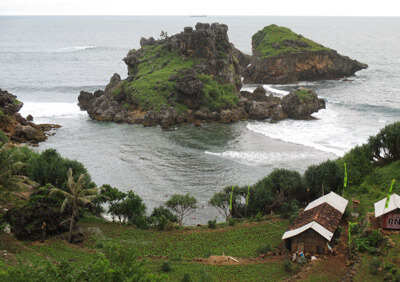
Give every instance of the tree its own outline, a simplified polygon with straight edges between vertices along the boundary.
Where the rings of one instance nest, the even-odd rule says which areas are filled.
[[[376,136],[371,136],[368,143],[372,149],[374,159],[381,162],[392,162],[400,159],[400,122],[396,122],[386,126],[382,129],[380,131]]]
[[[184,219],[195,211],[197,207],[196,205],[197,201],[196,198],[193,197],[188,194],[184,195],[175,194],[171,196],[171,198],[166,202],[166,206],[169,208],[177,215],[178,219],[178,223],[181,227],[184,223]]]
[[[97,188],[88,189],[84,189],[85,181],[84,183],[85,175],[81,174],[77,182],[74,181],[72,169],[70,168],[67,175],[67,187],[68,191],[65,191],[58,188],[53,188],[48,196],[52,197],[56,197],[58,196],[64,198],[64,200],[61,206],[61,213],[65,210],[67,206],[71,206],[72,212],[70,219],[69,218],[70,223],[68,241],[71,242],[75,218],[78,218],[79,214],[78,211],[78,207],[80,206],[84,207],[88,205],[93,205],[92,201],[97,198]]]
[[[37,182],[42,186],[50,184],[63,190],[68,191],[67,185],[69,168],[73,170],[73,180],[77,181],[80,175],[84,174],[84,188],[93,188],[95,185],[91,181],[86,169],[82,164],[74,160],[71,160],[61,157],[57,151],[53,149],[47,149],[40,154],[36,154],[31,157],[27,164],[27,169],[29,178]]]
[[[125,199],[121,202],[115,205],[115,208],[111,211],[116,214],[123,219],[123,222],[128,222],[137,226],[143,228],[147,227],[147,223],[145,217],[146,207],[142,200],[140,196],[136,195],[133,191],[128,191]]]
[[[312,200],[322,195],[322,186],[325,194],[331,191],[333,191],[338,193],[342,190],[344,173],[339,167],[337,163],[333,161],[328,160],[318,165],[313,165],[308,167],[304,174],[304,181],[307,189],[310,189],[308,193],[309,199],[307,200]]]
[[[221,215],[225,217],[225,218],[227,222],[229,217],[230,211],[229,212],[230,205],[230,195],[226,193],[222,192],[217,192],[219,193],[215,193],[211,199],[210,198],[209,204],[216,208]]]
[[[29,183],[33,183],[24,176],[18,174],[26,164],[20,161],[20,159],[25,156],[17,150],[10,150],[4,143],[0,143],[0,188],[6,190],[24,188],[30,188]]]
[[[121,215],[122,217],[121,211],[119,211],[119,209],[118,205],[126,198],[127,194],[121,191],[120,191],[116,188],[111,187],[109,184],[104,184],[100,189],[100,193],[99,202],[104,203],[108,202],[109,206],[108,213],[110,213],[114,222],[116,216],[118,216],[120,222],[122,222],[122,220]]]

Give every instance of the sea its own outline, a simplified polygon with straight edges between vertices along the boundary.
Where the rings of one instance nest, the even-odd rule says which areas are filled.
[[[400,119],[400,17],[267,17],[215,16],[201,17],[179,16],[0,16],[0,87],[16,95],[23,102],[22,115],[33,114],[35,123],[55,123],[63,126],[35,150],[41,151],[54,147],[62,156],[82,162],[98,186],[109,184],[123,191],[132,190],[144,199],[148,214],[156,207],[163,204],[173,194],[190,194],[198,199],[198,209],[186,220],[188,225],[204,224],[213,218],[223,221],[217,210],[208,204],[214,193],[233,185],[252,185],[277,168],[291,169],[302,173],[311,165],[342,156],[355,146],[367,142],[369,136],[377,134],[381,128]],[[303,121],[290,119],[274,123],[267,121],[245,121],[232,124],[206,124],[201,127],[180,124],[172,131],[163,131],[160,127],[145,128],[141,125],[132,125],[93,121],[76,105],[80,90],[91,91],[104,88],[113,74],[118,73],[123,77],[127,77],[127,68],[122,60],[130,49],[138,49],[141,36],[159,38],[161,30],[171,35],[182,31],[185,26],[194,26],[198,22],[217,22],[227,24],[230,41],[244,53],[251,54],[251,36],[266,25],[275,24],[287,27],[342,54],[369,65],[368,69],[360,71],[346,81],[341,80],[310,82],[288,85],[262,85],[269,92],[281,97],[298,86],[312,87],[326,102],[326,109],[314,114],[315,120]],[[258,85],[243,85],[243,90],[253,90]]]

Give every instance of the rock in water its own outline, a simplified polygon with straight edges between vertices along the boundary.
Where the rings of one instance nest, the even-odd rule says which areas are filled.
[[[87,111],[91,118],[101,121],[109,121],[135,123],[141,123],[147,126],[161,125],[165,129],[174,124],[179,123],[196,121],[189,113],[199,111],[206,113],[202,117],[203,121],[214,121],[219,118],[222,111],[236,108],[239,101],[239,90],[241,86],[241,68],[239,61],[246,66],[246,56],[236,49],[229,41],[227,33],[228,27],[223,24],[197,23],[195,29],[187,27],[180,33],[169,37],[164,34],[160,40],[142,38],[140,42],[141,48],[137,50],[131,50],[124,59],[128,67],[128,78],[123,80],[115,73],[104,91],[100,90],[93,94],[82,91],[78,98],[81,109]],[[233,115],[227,118],[226,112],[223,116],[223,122],[235,120],[240,115]],[[239,60],[234,54],[240,55]]]
[[[311,89],[300,87],[295,90],[290,91],[287,95],[283,97],[281,103],[283,111],[291,118],[296,119],[312,119],[311,114],[317,112],[321,109],[325,109],[325,100],[318,98],[317,94]]]
[[[275,25],[270,25],[254,34],[252,38],[252,47],[253,55],[251,59],[251,65],[244,69],[243,73],[244,79],[244,83],[269,84],[281,84],[296,83],[299,81],[311,81],[329,79],[337,79],[354,75],[358,71],[366,68],[369,66],[345,56],[339,55],[336,51],[323,46],[313,41],[293,32],[289,29]]]
[[[61,126],[57,125],[53,125],[49,124],[42,126],[43,125],[38,125],[32,122],[33,118],[30,114],[26,119],[24,118],[17,112],[22,108],[23,104],[22,102],[18,100],[16,96],[12,94],[5,90],[0,89],[0,129],[9,136],[12,141],[20,143],[29,141],[34,144],[40,142],[45,141],[47,137],[45,133],[49,134],[49,130],[50,131]]]

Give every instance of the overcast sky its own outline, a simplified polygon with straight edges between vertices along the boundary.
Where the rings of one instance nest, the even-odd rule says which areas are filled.
[[[180,0],[129,0],[0,0],[0,15],[198,15],[202,14],[211,15],[287,15],[310,16],[400,16],[400,0],[394,0],[281,0],[243,0],[239,1],[235,0],[202,0],[192,1],[188,0],[184,1]]]

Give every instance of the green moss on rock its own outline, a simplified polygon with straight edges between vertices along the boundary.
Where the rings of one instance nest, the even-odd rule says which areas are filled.
[[[202,107],[207,109],[212,112],[212,111],[216,111],[220,109],[227,109],[233,107],[237,105],[239,100],[237,95],[235,86],[231,84],[221,84],[219,83],[209,75],[199,75],[198,77],[204,84],[202,92]]]
[[[142,62],[129,68],[129,73],[134,76],[134,80],[126,83],[125,88],[126,94],[129,95],[134,96],[141,108],[147,110],[154,109],[158,112],[163,105],[171,106],[171,101],[179,111],[185,106],[181,105],[179,107],[178,96],[175,92],[175,82],[169,79],[172,75],[176,75],[179,70],[191,68],[198,62],[198,60],[183,57],[176,52],[171,52],[162,49],[162,45],[156,45],[154,46],[146,46],[142,47],[141,56],[137,58]],[[113,90],[116,92],[121,91],[118,88]]]
[[[295,93],[302,102],[307,102],[313,100],[314,96],[313,93],[303,89],[298,89]]]
[[[289,28],[277,26],[273,24],[263,28],[263,29],[254,34],[252,38],[254,51],[258,53],[262,58],[266,58],[278,55],[283,53],[290,52],[315,51],[325,50],[329,50],[329,49],[313,41],[293,32]]]

